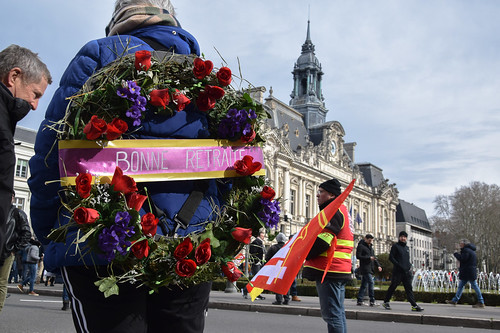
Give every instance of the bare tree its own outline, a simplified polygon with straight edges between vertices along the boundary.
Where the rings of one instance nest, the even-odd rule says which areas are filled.
[[[490,185],[480,182],[472,182],[467,186],[463,186],[458,189],[451,195],[447,196],[443,195],[437,196],[434,201],[435,207],[435,215],[431,217],[431,221],[435,235],[439,239],[441,244],[452,250],[459,239],[466,238],[477,245],[478,265],[482,271],[483,268],[482,262],[486,263],[486,270],[496,272],[500,269],[500,244],[497,236],[500,231],[500,187],[494,184]]]

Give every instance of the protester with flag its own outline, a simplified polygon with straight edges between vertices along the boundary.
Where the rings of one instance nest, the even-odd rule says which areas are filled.
[[[310,280],[315,281],[320,302],[322,317],[327,324],[328,332],[342,333],[347,331],[344,304],[346,282],[351,279],[351,255],[353,248],[353,234],[349,225],[349,215],[346,206],[342,204],[338,210],[323,230],[317,237],[315,242],[306,258],[302,276]],[[319,187],[317,194],[318,203],[321,210],[328,206],[335,198],[341,194],[341,185],[337,179],[332,179],[322,183]]]

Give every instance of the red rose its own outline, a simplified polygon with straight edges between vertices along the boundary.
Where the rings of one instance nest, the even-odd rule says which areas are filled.
[[[83,198],[85,198],[89,197],[91,189],[92,176],[88,173],[82,173],[77,176],[75,183],[76,181],[76,190],[79,196]]]
[[[239,174],[243,176],[247,176],[253,174],[261,169],[262,165],[260,162],[253,162],[253,157],[249,155],[245,155],[242,160],[237,160],[234,164],[235,171]]]
[[[221,68],[220,68],[216,75],[219,82],[221,86],[226,86],[230,84],[232,79],[232,75],[231,70],[227,67],[223,67]]]
[[[151,66],[151,52],[146,50],[143,50],[135,52],[135,66],[136,70],[142,70],[147,71]]]
[[[207,85],[199,94],[196,102],[199,110],[202,111],[207,111],[214,108],[216,100],[222,98],[226,92],[220,87]]]
[[[148,256],[149,254],[149,250],[150,248],[147,240],[145,239],[141,241],[137,241],[133,242],[133,244],[131,248],[132,253],[134,254],[137,259],[142,259]]]
[[[275,193],[274,189],[268,186],[264,186],[263,191],[262,189],[261,194],[262,198],[266,199],[270,201],[275,197]]]
[[[155,217],[155,215],[151,213],[148,213],[141,217],[141,224],[143,232],[143,234],[149,237],[151,237],[155,235],[157,230],[157,226],[159,221],[159,219]]]
[[[193,68],[193,72],[196,78],[201,80],[211,73],[211,72],[213,68],[213,63],[209,60],[204,61],[200,58],[196,58],[193,63],[194,67]]]
[[[176,91],[173,95],[173,102],[177,105],[176,109],[178,110],[176,111],[182,111],[187,105],[191,103],[191,100],[183,94],[182,93],[181,94],[177,88]]]
[[[92,224],[96,222],[96,221],[99,217],[99,212],[96,210],[91,208],[79,207],[74,211],[73,216],[74,219],[77,224],[82,224],[80,225],[88,224]]]
[[[223,88],[216,86],[207,85],[204,89],[208,94],[210,97],[217,100],[217,99],[221,99],[225,94],[225,92]]]
[[[110,185],[114,185],[113,190],[117,192],[121,192],[125,194],[133,193],[138,191],[136,184],[133,178],[129,177],[130,176],[123,175],[123,171],[118,167],[117,166]]]
[[[192,276],[195,272],[197,267],[196,263],[193,260],[189,259],[182,259],[177,262],[176,266],[175,271],[179,276],[184,277],[188,277]]]
[[[251,239],[252,233],[252,229],[250,228],[246,228],[236,227],[232,229],[231,234],[233,238],[239,242],[246,244],[249,244]]]
[[[198,265],[202,265],[206,263],[210,259],[211,255],[210,238],[208,238],[203,241],[200,244],[196,249],[195,252],[195,259]]]
[[[96,115],[92,115],[91,120],[85,125],[83,132],[88,140],[94,140],[98,139],[101,135],[105,133],[107,126],[106,122],[102,119],[98,118]]]
[[[215,104],[215,99],[214,99],[205,91],[201,91],[196,101],[197,106],[199,110],[205,112],[209,110],[214,108]]]
[[[118,118],[114,118],[111,123],[107,124],[106,136],[107,140],[114,140],[118,138],[125,132],[128,130],[128,124],[124,121]]]
[[[149,94],[150,98],[150,104],[154,106],[166,108],[166,106],[170,103],[170,99],[169,90],[167,89],[162,89],[158,90],[154,90]]]
[[[256,136],[256,132],[252,129],[251,133],[247,135],[241,136],[240,140],[244,143],[248,143],[252,142],[255,138]]]
[[[234,282],[238,280],[242,275],[242,272],[235,266],[233,262],[226,262],[228,263],[222,265],[222,270],[223,272],[230,282]]]
[[[137,211],[139,211],[147,198],[147,196],[142,195],[138,193],[134,192],[135,193],[131,193],[126,196],[127,204],[128,207]]]
[[[193,248],[193,245],[190,238],[188,237],[184,239],[184,241],[177,246],[174,252],[174,257],[178,260],[184,259],[191,252]]]

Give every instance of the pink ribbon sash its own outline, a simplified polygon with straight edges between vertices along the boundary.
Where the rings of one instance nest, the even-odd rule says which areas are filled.
[[[241,176],[233,169],[234,162],[242,159],[246,154],[253,157],[253,161],[262,163],[262,169],[253,175],[265,175],[263,152],[260,147],[248,146],[239,141],[200,139],[173,139],[171,140],[120,140],[110,141],[103,147],[94,141],[76,140],[59,140],[59,163],[60,175],[63,185],[74,185],[77,174],[88,172],[94,176],[113,176],[116,166],[120,167],[126,175],[133,177],[136,182],[162,181],[234,177]]]

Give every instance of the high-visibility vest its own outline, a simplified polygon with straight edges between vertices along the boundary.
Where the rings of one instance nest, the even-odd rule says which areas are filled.
[[[343,216],[344,223],[340,231],[337,236],[335,252],[330,266],[328,270],[329,273],[335,273],[350,274],[352,265],[351,256],[354,246],[353,235],[349,223],[349,215],[345,205],[340,205],[342,206],[338,209]],[[321,271],[324,271],[328,264],[327,251],[326,251],[317,257],[305,261],[304,267],[307,267]],[[330,230],[324,228],[324,231],[317,236],[324,240],[332,246],[335,236]]]

